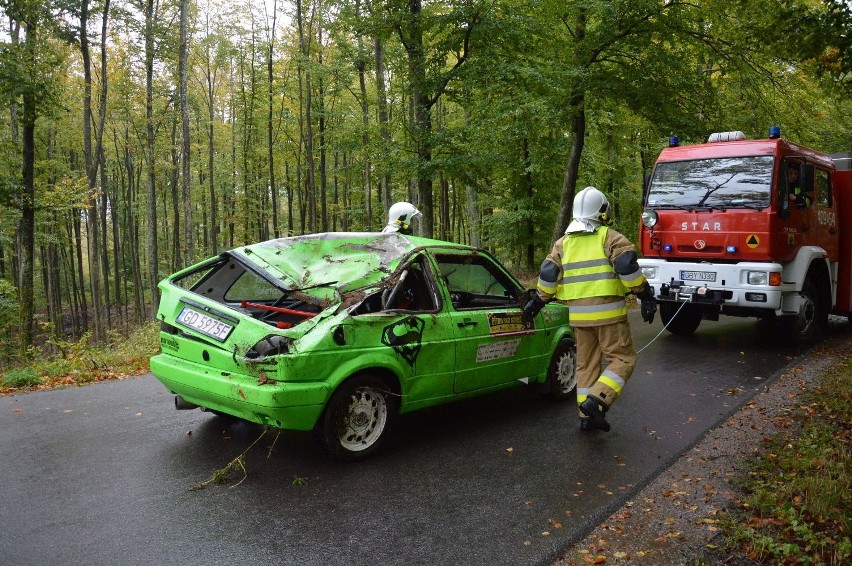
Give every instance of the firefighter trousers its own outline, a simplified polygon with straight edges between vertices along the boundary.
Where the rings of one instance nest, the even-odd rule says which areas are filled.
[[[635,367],[637,358],[628,321],[624,321],[600,326],[574,327],[577,349],[578,364],[577,369],[577,403],[581,403],[591,394],[610,406],[620,394],[623,387],[630,377]],[[608,362],[604,368],[604,358]]]

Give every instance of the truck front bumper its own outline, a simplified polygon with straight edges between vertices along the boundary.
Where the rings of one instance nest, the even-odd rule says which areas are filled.
[[[729,308],[780,310],[784,294],[795,290],[794,284],[769,285],[769,274],[775,272],[780,273],[784,270],[780,264],[774,263],[743,262],[731,264],[686,263],[644,258],[639,263],[648,281],[656,289],[656,297],[661,301],[686,302]]]

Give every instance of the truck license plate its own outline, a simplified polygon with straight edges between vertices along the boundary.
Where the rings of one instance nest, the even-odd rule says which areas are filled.
[[[177,322],[185,325],[203,334],[220,341],[224,341],[233,329],[232,325],[220,321],[188,307],[185,306],[177,318]]]
[[[715,282],[716,278],[716,272],[696,271],[681,271],[680,276],[682,280],[692,280],[710,282]]]

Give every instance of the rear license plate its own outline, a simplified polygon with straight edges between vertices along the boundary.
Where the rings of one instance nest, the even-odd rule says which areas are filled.
[[[680,278],[683,280],[690,280],[710,282],[715,282],[716,278],[716,272],[696,271],[680,271]]]
[[[207,315],[185,306],[177,318],[178,322],[195,330],[219,341],[224,341],[233,329],[232,325],[220,321]]]

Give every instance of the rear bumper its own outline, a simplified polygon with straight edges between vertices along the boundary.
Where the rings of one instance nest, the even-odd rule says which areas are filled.
[[[209,366],[192,362],[167,354],[159,354],[150,359],[151,371],[165,386],[169,391],[180,396],[187,401],[205,408],[228,414],[252,422],[278,428],[297,430],[312,430],[324,408],[329,392],[324,384],[315,382],[305,383],[289,383],[270,381],[260,383],[257,377],[230,372],[223,372]]]

